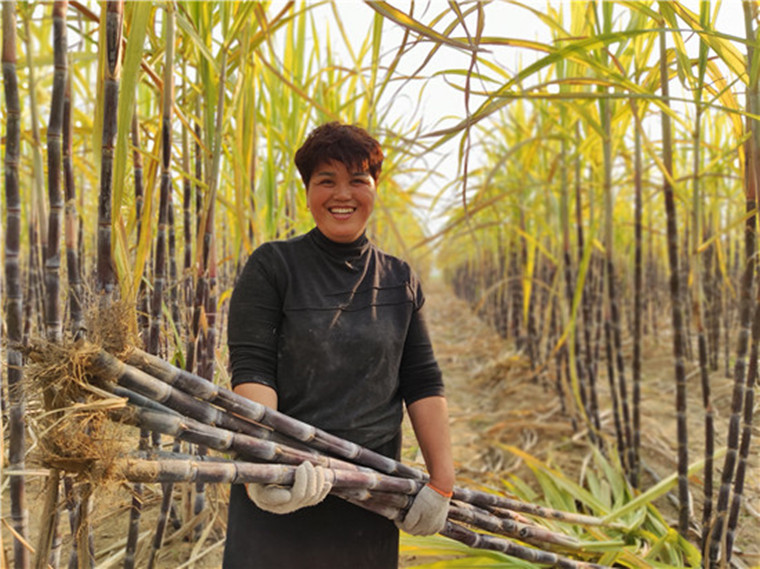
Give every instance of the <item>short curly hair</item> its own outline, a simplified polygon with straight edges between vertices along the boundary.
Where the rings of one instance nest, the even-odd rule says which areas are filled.
[[[357,168],[368,171],[376,183],[381,172],[384,155],[379,142],[361,127],[332,121],[321,125],[312,130],[305,141],[295,154],[295,163],[304,184],[307,189],[314,169],[322,163],[334,160],[342,163],[350,168]]]

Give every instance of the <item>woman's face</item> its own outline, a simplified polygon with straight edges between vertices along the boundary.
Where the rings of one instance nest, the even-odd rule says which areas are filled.
[[[349,243],[360,237],[364,232],[373,209],[376,195],[376,188],[374,180],[368,171],[351,171],[340,161],[329,161],[320,164],[316,167],[310,179],[307,190],[307,204],[319,230],[330,240],[341,243]]]

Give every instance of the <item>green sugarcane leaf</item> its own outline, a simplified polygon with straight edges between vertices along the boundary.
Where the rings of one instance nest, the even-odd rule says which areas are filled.
[[[117,118],[118,124],[114,154],[113,172],[113,214],[112,227],[119,229],[114,232],[114,256],[119,272],[119,281],[122,285],[122,295],[126,298],[133,298],[138,290],[132,283],[141,277],[132,274],[131,263],[128,257],[129,246],[125,229],[125,223],[120,214],[124,198],[124,184],[126,176],[127,158],[130,145],[129,136],[134,108],[137,85],[140,78],[140,67],[143,55],[145,37],[153,7],[149,1],[139,3],[130,3],[131,14],[130,33],[127,39],[120,79]]]
[[[179,10],[176,14],[176,20],[177,26],[181,29],[192,44],[204,58],[207,65],[211,66],[215,74],[219,74],[219,69],[217,61],[210,49],[199,34],[194,24],[189,20],[185,11]],[[253,9],[254,3],[248,3],[249,9]]]
[[[603,519],[606,524],[618,519],[636,509],[651,503],[655,500],[668,492],[676,485],[678,478],[678,473],[673,473],[648,490],[616,510],[606,515]],[[689,466],[688,470],[689,476],[704,468],[704,458]],[[727,447],[723,447],[713,454],[713,460],[722,457],[727,451]]]

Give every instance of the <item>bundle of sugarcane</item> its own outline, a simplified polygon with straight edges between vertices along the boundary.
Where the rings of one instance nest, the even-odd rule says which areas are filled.
[[[123,350],[118,357],[91,345],[79,351],[84,355],[77,360],[82,367],[89,391],[122,400],[126,404],[105,406],[110,419],[219,451],[221,456],[192,456],[154,451],[120,454],[108,469],[131,482],[166,482],[258,483],[292,484],[295,467],[305,461],[325,467],[335,495],[393,520],[402,519],[416,494],[428,478],[424,472],[335,436],[243,397],[138,349]],[[589,562],[571,559],[567,555],[582,558],[591,556],[574,536],[553,532],[535,522],[532,518],[541,518],[588,526],[604,525],[600,518],[546,508],[496,494],[457,487],[454,491],[446,526],[440,534],[473,547],[494,550],[527,561],[559,567],[602,567]]]

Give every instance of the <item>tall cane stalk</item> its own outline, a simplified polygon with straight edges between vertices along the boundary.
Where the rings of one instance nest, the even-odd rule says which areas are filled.
[[[77,198],[72,151],[71,96],[71,77],[68,73],[64,99],[63,140],[63,160],[62,164],[64,184],[65,210],[64,232],[67,264],[68,292],[68,304],[70,316],[70,328],[74,339],[80,339],[85,334],[82,307],[84,303],[81,276],[79,242],[79,235],[80,225],[76,202]]]
[[[105,32],[106,36],[106,59],[103,102],[103,125],[101,155],[100,187],[98,207],[97,268],[96,291],[104,294],[104,300],[110,298],[114,291],[116,283],[116,276],[112,255],[112,209],[113,163],[117,123],[120,67],[121,69],[121,48],[124,0],[108,0],[106,4]]]
[[[142,214],[144,197],[143,178],[143,160],[140,146],[139,123],[137,109],[135,108],[132,117],[131,130],[133,171],[134,175],[135,212],[136,218],[136,233],[139,237],[142,233]],[[136,560],[136,553],[139,536],[139,525],[142,512],[143,494],[143,485],[137,481],[132,488],[132,496],[126,542],[123,569],[134,569]],[[137,318],[139,335],[144,346],[148,346],[150,330],[149,326],[147,293],[145,279],[141,279],[137,299]],[[149,435],[148,431],[141,431],[139,439],[139,450],[147,450],[149,446]]]
[[[663,160],[664,170],[663,194],[667,219],[667,244],[670,278],[670,289],[673,330],[673,345],[675,365],[678,451],[678,467],[679,533],[685,538],[688,532],[689,512],[688,459],[688,435],[686,411],[686,379],[684,358],[685,340],[681,292],[678,244],[678,230],[673,182],[672,131],[669,114],[663,111],[661,115]],[[660,72],[662,96],[666,105],[669,101],[669,78],[665,31],[660,31]]]
[[[612,166],[612,145],[611,124],[612,120],[611,99],[602,97],[599,103],[600,107],[599,114],[602,128],[604,220],[603,233],[605,270],[607,301],[604,327],[608,375],[619,458],[625,470],[630,468],[627,452],[631,445],[630,423],[620,337],[620,321],[615,282],[613,226]],[[602,27],[605,33],[609,32],[611,27],[611,5],[604,4]],[[606,66],[608,57],[605,50],[602,55],[603,62]]]
[[[34,38],[30,28],[31,10],[28,6],[21,11],[24,31],[24,43],[25,47],[28,81],[29,103],[29,112],[31,120],[31,148],[33,168],[30,217],[38,222],[35,233],[35,237],[41,243],[47,243],[47,226],[44,222],[47,218],[47,210],[45,196],[44,167],[40,129],[39,125],[41,124],[36,94],[37,86],[36,66],[34,60],[35,48],[33,44]]]
[[[162,330],[164,295],[164,288],[167,271],[167,227],[169,216],[170,194],[172,190],[171,171],[172,143],[172,110],[174,90],[173,76],[175,27],[175,17],[173,4],[169,3],[165,13],[165,27],[166,49],[164,58],[161,141],[161,176],[157,238],[155,248],[154,273],[151,308],[150,341],[149,352],[157,355],[160,349],[159,342]],[[165,535],[167,516],[171,504],[173,483],[163,485],[163,497],[147,569],[153,569]]]
[[[134,180],[134,190],[136,225],[136,235],[142,236],[142,217],[144,205],[144,172],[140,138],[139,116],[135,105],[132,117],[130,130],[132,146],[132,160]],[[148,295],[146,283],[146,279],[142,278],[140,282],[137,297],[137,314],[138,330],[144,346],[149,346],[150,330]]]
[[[749,364],[744,381],[735,386],[729,426],[729,451],[738,454],[733,480],[732,497],[725,532],[724,550],[725,564],[730,564],[735,532],[742,500],[751,440],[754,405],[754,388],[758,375],[758,345],[760,341],[760,289],[756,295],[753,311],[754,315],[751,332],[751,340]],[[745,175],[752,190],[756,209],[757,199],[757,190],[760,184],[760,121],[748,116],[747,120],[751,126],[750,150],[747,154],[747,164]],[[754,68],[757,55],[754,42],[757,36],[753,23],[757,16],[757,6],[746,1],[742,3],[745,18],[745,28],[747,39],[747,65]],[[750,81],[747,92],[747,108],[749,113],[756,114],[760,108],[760,83],[756,72],[750,74]],[[721,482],[716,528],[723,523],[725,509],[721,509],[720,498],[726,494],[723,487],[726,471],[734,469],[733,465],[729,465],[727,453],[724,465],[724,478]],[[739,428],[741,422],[741,439],[739,443]]]
[[[642,260],[642,212],[643,208],[642,199],[642,155],[641,132],[637,121],[634,137],[634,242],[634,315],[632,377],[632,454],[632,461],[629,478],[633,487],[639,488],[641,433],[640,423],[641,379],[641,348],[642,326],[642,283],[643,279]],[[637,105],[632,101],[632,110],[634,114],[638,113]]]
[[[590,432],[594,433],[591,438],[592,442],[596,439],[597,444],[602,444],[602,439],[596,435],[601,429],[596,383],[597,377],[595,360],[592,361],[592,332],[594,317],[592,308],[593,304],[592,298],[595,280],[594,273],[593,250],[592,255],[583,285],[581,300],[583,347],[584,354],[582,359],[588,379],[588,389],[589,393],[588,402],[588,412],[591,423]],[[581,153],[577,151],[574,168],[575,176],[575,205],[577,244],[577,264],[581,266],[585,251],[585,246],[583,223]],[[580,128],[577,123],[575,131],[579,141],[580,139]]]
[[[60,302],[61,234],[61,222],[64,203],[61,189],[62,157],[61,143],[64,114],[64,103],[67,78],[67,47],[66,18],[67,0],[59,0],[53,3],[53,35],[54,69],[53,84],[50,113],[47,131],[48,195],[49,204],[47,238],[44,260],[45,307],[45,325],[47,340],[59,344],[62,340],[62,323]],[[51,474],[47,482],[47,492],[53,496],[46,499],[46,507],[53,509],[44,512],[45,530],[41,532],[35,565],[41,568],[47,564],[49,556],[52,567],[57,567],[60,559],[60,540],[54,540],[54,535],[58,532],[59,512],[57,501],[61,479],[61,472],[57,469],[51,469]]]
[[[18,167],[20,138],[20,109],[16,67],[16,2],[11,0],[2,3],[2,54],[3,80],[6,110],[4,176],[6,205],[5,261],[4,265],[6,289],[5,308],[5,319],[7,330],[7,346],[6,351],[9,409],[9,431],[8,462],[9,470],[19,471],[10,477],[10,495],[11,523],[14,530],[22,539],[13,539],[14,569],[27,569],[29,565],[28,553],[21,540],[27,540],[27,512],[25,504],[25,481],[23,475],[25,456],[25,423],[26,401],[23,378],[23,360],[20,348],[23,339],[22,316],[22,291],[19,258],[20,254],[21,210]]]
[[[45,252],[45,288],[46,296],[45,309],[46,335],[49,341],[60,344],[62,338],[62,323],[59,297],[60,293],[61,243],[62,214],[63,210],[63,195],[61,189],[62,159],[61,145],[65,91],[67,79],[67,50],[66,19],[67,0],[59,0],[53,3],[53,23],[54,71],[51,104],[47,133],[48,188],[49,210],[48,217],[47,246]]]

